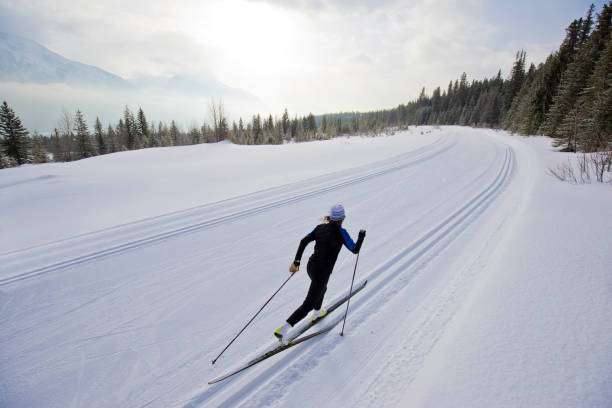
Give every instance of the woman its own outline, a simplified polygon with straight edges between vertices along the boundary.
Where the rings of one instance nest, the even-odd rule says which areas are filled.
[[[352,252],[356,254],[359,252],[366,234],[365,230],[360,230],[356,244],[342,225],[345,215],[344,208],[340,203],[332,207],[329,215],[323,219],[327,222],[317,226],[314,230],[301,240],[294,260],[289,269],[292,274],[299,270],[300,262],[304,249],[310,242],[315,241],[315,247],[307,265],[307,272],[311,280],[310,288],[304,301],[291,315],[283,326],[276,330],[274,334],[283,344],[287,344],[287,334],[291,327],[304,318],[313,309],[312,321],[316,320],[324,316],[326,311],[321,308],[328,281],[340,250],[343,244]]]

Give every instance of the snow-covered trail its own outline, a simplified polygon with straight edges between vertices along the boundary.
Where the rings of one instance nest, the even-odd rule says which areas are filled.
[[[43,245],[0,254],[0,374],[3,379],[0,403],[11,407],[30,406],[68,407],[73,406],[334,406],[400,402],[404,388],[412,381],[481,271],[482,256],[513,220],[507,220],[508,208],[520,207],[529,185],[530,156],[517,142],[485,131],[457,130],[431,134],[430,143],[401,153],[388,160],[269,189],[217,203],[163,215]],[[213,367],[210,362],[286,277],[300,238],[311,230],[334,202],[342,202],[347,209],[346,229],[355,236],[360,227],[369,231],[361,255],[357,279],[369,278],[369,284],[352,302],[344,338],[337,335],[338,329],[280,355],[212,387],[205,382],[252,356],[259,349],[271,343],[273,332],[302,300],[309,280],[301,271]],[[343,250],[330,281],[327,300],[349,287],[355,257]],[[328,324],[340,317],[331,315]]]
[[[359,279],[369,279],[368,287],[352,300],[348,334],[343,337],[338,336],[339,328],[322,338],[303,345],[297,350],[292,350],[256,373],[238,375],[244,378],[226,380],[228,384],[203,387],[202,392],[191,398],[185,406],[336,406],[360,406],[393,405],[400,402],[406,388],[415,377],[422,363],[471,286],[474,270],[464,267],[474,262],[475,247],[487,245],[465,239],[471,227],[480,238],[492,238],[504,220],[497,218],[489,219],[485,231],[472,224],[506,188],[515,173],[515,154],[512,148],[494,142],[485,146],[485,166],[455,186],[458,190],[445,189],[431,199],[440,206],[423,208],[407,224],[396,214],[406,214],[411,204],[404,196],[419,189],[404,177],[388,191],[373,193],[380,202],[373,204],[372,209],[390,205],[396,216],[378,218],[391,233],[362,250]],[[441,163],[433,161],[420,170],[429,172]],[[341,272],[350,278],[352,258]],[[342,318],[342,313],[330,318],[325,324],[334,324]],[[464,147],[449,151],[449,155],[458,154]],[[428,197],[430,193],[415,193],[415,197]],[[413,174],[414,179],[423,179],[423,174]],[[366,256],[372,256],[376,259],[364,262]]]
[[[304,181],[267,189],[254,193],[184,210],[161,215],[104,229],[22,249],[10,251],[0,254],[2,264],[0,286],[42,275],[138,248],[179,236],[214,227],[310,198],[385,175],[419,163],[443,152],[452,147],[452,142],[442,140],[438,137],[429,145],[384,161],[322,176]]]

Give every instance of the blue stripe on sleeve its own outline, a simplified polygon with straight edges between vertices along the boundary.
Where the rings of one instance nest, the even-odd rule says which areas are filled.
[[[346,245],[348,249],[352,251],[355,249],[356,245],[348,233],[344,228],[340,227],[339,227],[343,237],[345,245]]]

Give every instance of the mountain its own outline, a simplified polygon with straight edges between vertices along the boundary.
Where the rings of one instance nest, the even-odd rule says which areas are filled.
[[[0,33],[0,81],[10,81],[26,83],[38,83],[42,84],[57,83],[110,87],[131,87],[130,83],[118,76],[93,66],[70,60],[58,54],[51,51],[40,44],[28,39],[5,33]]]
[[[48,49],[35,41],[6,33],[0,33],[0,82],[13,82],[47,84],[52,83],[60,83],[74,85],[117,87],[123,90],[136,89],[142,89],[194,96],[244,98],[254,103],[258,99],[245,91],[227,86],[213,78],[201,76],[187,75],[177,75],[170,77],[160,77],[148,76],[127,80],[97,67],[70,60]]]
[[[63,110],[73,112],[80,109],[91,123],[97,116],[105,123],[113,122],[122,115],[124,106],[142,107],[152,120],[161,121],[175,120],[186,126],[194,122],[205,120],[210,98],[222,99],[226,107],[226,112],[231,120],[268,110],[267,106],[255,96],[244,90],[231,87],[209,76],[181,74],[169,77],[142,77],[127,79],[93,66],[70,60],[51,51],[35,41],[10,34],[0,33],[0,81],[2,85],[0,98],[7,101],[21,117],[26,127],[48,133],[55,128]]]

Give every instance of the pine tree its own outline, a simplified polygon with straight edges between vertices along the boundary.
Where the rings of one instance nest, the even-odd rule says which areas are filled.
[[[77,109],[75,118],[74,129],[76,137],[77,147],[78,151],[78,155],[80,159],[86,158],[96,155],[91,141],[91,136],[89,132],[88,127],[85,121],[81,112]]]
[[[580,43],[579,39],[582,22],[578,20],[574,20],[568,27],[566,30],[566,36],[561,46],[559,51],[559,55],[562,65],[561,74],[565,69],[574,59],[574,57],[578,50]]]
[[[310,112],[308,116],[304,118],[305,123],[304,124],[304,129],[308,135],[308,140],[311,140],[315,138],[317,130],[317,126],[315,116],[311,113]]]
[[[274,120],[271,114],[270,114],[267,119],[265,119],[264,118],[262,127],[263,133],[263,139],[262,143],[265,144],[269,144],[274,143]]]
[[[295,122],[296,123],[295,130],[295,142],[299,142],[307,140],[306,133],[304,126],[304,120],[299,118],[298,119],[296,115]]]
[[[21,120],[9,106],[5,100],[0,108],[0,139],[2,143],[3,152],[8,158],[12,159],[19,165],[23,164],[28,162],[28,149],[29,145],[28,132],[22,125]]]
[[[283,142],[283,133],[282,122],[281,120],[277,120],[274,125],[273,134],[273,143],[276,144],[282,144]]]
[[[521,128],[524,118],[528,115],[531,96],[530,92],[535,75],[536,69],[532,63],[526,75],[520,90],[514,98],[510,109],[506,114],[503,125],[503,129],[508,129],[512,132],[518,132]]]
[[[581,136],[579,142],[581,151],[594,151],[602,149],[609,149],[609,146],[612,141],[612,36],[608,37],[607,45],[595,67],[594,71],[588,81],[587,86],[583,91],[577,104],[582,110],[583,114],[580,120],[579,127]]]
[[[146,117],[141,107],[139,109],[137,116],[137,126],[136,124],[137,132],[137,139],[139,147],[151,147],[150,132]]]
[[[124,112],[124,124],[125,128],[124,128],[126,140],[126,145],[127,149],[132,150],[136,148],[136,130],[135,119],[133,114],[126,105]]]
[[[321,126],[321,132],[323,133],[327,133],[328,127],[328,123],[327,116],[324,115],[322,119]]]
[[[503,104],[503,80],[501,77],[501,70],[499,70],[496,77],[489,81],[489,87],[484,104],[484,109],[480,121],[483,126],[492,127],[499,127],[501,120],[501,116]]]
[[[127,134],[126,127],[122,118],[120,118],[115,130],[117,137],[117,146],[119,151],[124,151],[128,150],[127,147],[127,138],[128,140]]]
[[[519,93],[525,78],[525,67],[526,53],[523,49],[516,53],[516,59],[513,66],[510,79],[504,84],[504,90],[503,113],[504,119],[510,110],[515,96]]]
[[[357,133],[359,130],[359,124],[358,120],[357,115],[356,113],[353,113],[351,123],[351,128],[353,133]]]
[[[196,126],[192,126],[189,131],[189,135],[190,143],[194,145],[196,144],[200,144],[201,142],[201,134],[199,130]]]
[[[159,136],[157,132],[157,127],[155,126],[155,122],[151,122],[148,127],[149,129],[149,138],[148,147],[157,147],[160,145],[160,141]]]
[[[96,117],[96,119],[94,127],[94,135],[97,146],[98,153],[101,155],[108,153],[108,152],[103,132],[102,125],[98,117]]]
[[[17,165],[16,161],[14,159],[7,156],[1,151],[0,152],[0,169],[8,168],[13,167]]]
[[[482,82],[479,83],[479,89],[476,96],[476,93],[473,97],[477,97],[476,102],[473,109],[470,117],[469,122],[471,126],[482,126],[481,119],[483,115],[490,86],[489,81],[486,77]],[[435,122],[429,122],[432,124]]]
[[[173,146],[178,146],[180,142],[179,137],[179,131],[177,126],[174,120],[172,120],[171,123],[169,131],[169,136]]]
[[[247,143],[244,125],[242,118],[240,117],[238,125],[238,133],[237,142],[241,144],[245,144]]]
[[[565,145],[564,151],[568,151],[575,152],[577,147],[577,138],[579,118],[579,107],[576,102],[576,100],[583,86],[584,79],[579,64],[573,63],[564,73],[558,92],[553,101],[553,106],[548,116],[545,129],[548,131],[548,135],[556,138],[555,146],[560,146]]]
[[[593,22],[593,18],[594,4],[591,4],[587,13],[586,18],[582,22],[578,39],[579,44],[585,44],[588,38],[592,28]]]
[[[335,122],[335,133],[336,135],[340,135],[343,134],[343,128],[342,117],[338,117]]]
[[[556,138],[555,146],[565,145],[564,151],[576,151],[579,143],[586,144],[578,141],[586,138],[580,133],[580,125],[588,114],[583,111],[583,107],[579,102],[579,98],[587,84],[588,79],[592,76],[593,70],[610,36],[610,19],[612,15],[612,6],[605,5],[602,13],[598,15],[598,21],[596,29],[581,47],[579,41],[579,29],[577,28],[575,46],[576,50],[575,57],[563,73],[557,92],[553,99],[553,104],[542,126],[543,133]],[[578,28],[582,26],[582,22],[578,22]]]
[[[222,116],[220,119],[219,123],[218,134],[219,141],[222,141],[227,139],[229,135],[229,127],[226,116]]]
[[[161,146],[166,147],[172,146],[173,144],[172,138],[170,134],[169,130],[166,124],[161,122],[159,122],[158,127],[158,132],[161,142]]]
[[[62,149],[61,148],[61,141],[58,129],[56,128],[55,127],[54,132],[52,138],[52,149],[53,161],[58,162],[61,160]]]
[[[292,140],[296,140],[297,136],[298,122],[297,115],[291,120],[290,133],[291,136],[290,136]]]
[[[542,88],[536,97],[537,101],[534,101],[536,114],[534,121],[534,127],[539,121],[538,133],[551,135],[555,131],[560,122],[560,115],[553,113],[554,118],[551,119],[551,112],[561,84],[563,76],[569,65],[573,62],[580,45],[580,32],[583,25],[582,20],[574,20],[566,29],[566,36],[560,47],[558,52],[549,57],[545,65],[544,81],[540,85]]]
[[[536,70],[533,80],[529,87],[527,98],[525,105],[521,107],[522,117],[516,125],[520,134],[531,135],[537,133],[552,105],[553,98],[558,86],[558,72],[560,68],[560,59],[557,53],[553,53],[547,59],[545,63],[540,65]]]
[[[290,131],[290,122],[288,112],[286,108],[285,109],[282,116],[281,123],[282,121],[282,125],[283,139],[287,139],[288,132]]]
[[[257,116],[253,116],[252,123],[252,133],[253,143],[257,145],[258,144],[262,144],[263,142],[263,130],[261,120],[261,118],[259,114],[255,115]]]
[[[110,153],[114,153],[118,151],[118,136],[115,130],[109,123],[108,129],[107,127],[108,148],[108,152]]]
[[[234,120],[232,123],[232,128],[230,136],[230,139],[233,143],[238,144],[238,140],[239,134],[238,129],[238,125]]]

